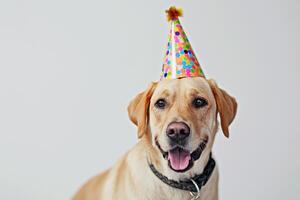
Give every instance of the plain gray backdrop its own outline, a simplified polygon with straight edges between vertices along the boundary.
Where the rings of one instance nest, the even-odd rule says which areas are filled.
[[[281,199],[296,200],[300,199],[299,167],[300,133],[299,129],[300,43],[299,15],[300,1],[274,0],[189,0],[181,1],[153,0],[149,1],[95,0],[78,1],[64,0],[41,1],[37,0],[0,0],[0,200],[57,200],[70,199],[77,189],[89,178],[110,166],[123,154],[137,142],[136,127],[128,120],[126,108],[130,100],[139,92],[145,89],[150,82],[159,79],[163,56],[166,47],[169,24],[165,19],[165,11],[171,4],[184,8],[184,16],[181,21],[207,76],[216,80],[220,86],[236,97],[239,104],[238,114],[231,128],[231,138],[227,139],[219,132],[215,143],[214,150],[220,169],[220,200],[252,200]]]

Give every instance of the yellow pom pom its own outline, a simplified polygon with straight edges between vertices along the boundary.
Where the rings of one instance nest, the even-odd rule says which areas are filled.
[[[169,21],[178,19],[179,16],[180,18],[183,14],[183,10],[180,8],[176,8],[175,6],[171,6],[167,11],[166,9],[167,16],[167,20]]]

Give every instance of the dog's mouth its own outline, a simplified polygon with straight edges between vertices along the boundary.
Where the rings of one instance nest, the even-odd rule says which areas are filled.
[[[173,171],[181,173],[187,171],[193,167],[195,161],[199,159],[201,155],[201,154],[205,148],[207,143],[207,140],[202,140],[199,145],[197,149],[191,153],[191,152],[187,150],[180,146],[177,146],[167,152],[163,151],[160,145],[156,139],[155,142],[160,151],[165,159],[168,160],[168,164],[169,166]]]

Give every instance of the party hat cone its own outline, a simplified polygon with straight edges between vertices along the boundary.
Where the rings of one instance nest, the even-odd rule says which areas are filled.
[[[171,29],[169,33],[168,40],[167,49],[164,60],[162,70],[161,79],[174,79],[188,77],[205,77],[205,76],[199,63],[188,39],[179,20],[179,17],[182,16],[182,10],[174,7],[171,7],[166,11],[168,20],[171,22]]]

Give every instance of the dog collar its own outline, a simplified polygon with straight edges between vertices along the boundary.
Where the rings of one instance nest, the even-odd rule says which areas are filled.
[[[191,178],[191,180],[177,181],[169,179],[158,171],[154,166],[153,164],[149,163],[149,166],[151,170],[161,181],[170,186],[174,188],[175,188],[192,192],[192,193],[196,193],[200,191],[202,186],[204,186],[206,184],[210,177],[215,167],[215,161],[212,157],[211,152],[210,155],[208,162],[205,167],[202,173]],[[196,186],[197,184],[198,188]]]

